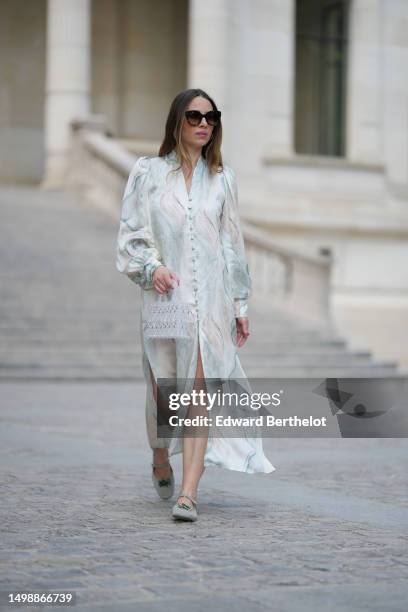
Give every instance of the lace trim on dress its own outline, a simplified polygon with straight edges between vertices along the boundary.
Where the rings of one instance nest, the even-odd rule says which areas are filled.
[[[195,319],[195,315],[194,308],[192,304],[180,301],[174,294],[174,289],[171,296],[164,295],[160,295],[157,301],[148,305],[143,314],[143,332],[145,338],[186,338],[190,337],[190,325]]]

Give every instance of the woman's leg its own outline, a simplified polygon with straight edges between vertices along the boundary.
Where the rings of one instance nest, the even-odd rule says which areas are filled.
[[[176,340],[169,338],[156,338],[148,340],[148,348],[146,344],[143,354],[143,363],[147,387],[146,418],[147,431],[149,444],[153,454],[153,462],[159,464],[167,463],[166,467],[154,468],[154,473],[157,478],[169,478],[172,472],[169,462],[168,448],[170,444],[170,438],[160,436],[159,425],[165,423],[168,416],[168,406],[157,382],[156,375],[159,380],[168,378],[173,380],[176,376]]]
[[[168,462],[168,448],[164,447],[153,448],[153,462],[160,464]],[[169,478],[171,475],[170,463],[167,467],[154,468],[154,474],[159,478]],[[157,389],[157,384],[150,365],[149,363],[149,369],[152,383],[153,391],[153,395],[157,408],[158,404]]]
[[[185,428],[183,440],[183,474],[181,490],[194,499],[196,498],[199,481],[204,471],[204,458],[208,440],[209,426],[203,426],[201,427]],[[198,354],[197,365],[194,388],[198,391],[202,389],[205,393],[206,391],[200,348],[198,345]],[[196,416],[208,416],[208,413],[205,402],[200,405],[190,405],[187,416],[189,418]],[[190,499],[181,496],[180,501],[191,506]],[[188,432],[190,428],[192,436],[188,438]]]

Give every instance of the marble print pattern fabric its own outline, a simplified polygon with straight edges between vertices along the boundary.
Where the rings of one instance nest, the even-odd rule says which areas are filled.
[[[140,313],[139,326],[143,352],[143,369],[146,381],[146,425],[150,447],[168,447],[170,455],[182,451],[182,437],[165,438],[157,436],[157,407],[154,399],[151,371],[155,379],[176,377],[186,382],[185,391],[190,392],[193,387],[197,364],[198,350],[200,348],[205,380],[236,381],[250,392],[250,386],[238,356],[236,317],[248,317],[248,302],[252,289],[239,216],[237,183],[234,171],[225,164],[221,172],[211,175],[204,158],[200,157],[194,169],[189,194],[176,151],[162,157],[140,157],[133,166],[124,191],[117,243],[116,268],[142,288],[142,307]],[[190,324],[188,338],[145,338],[143,332],[143,320],[149,305],[163,298],[153,287],[152,276],[159,265],[165,265],[180,277],[180,286],[169,292],[169,300],[176,294],[178,299],[188,304],[195,315]],[[204,462],[205,466],[217,466],[249,473],[271,472],[275,469],[264,454],[259,431],[237,438],[226,437],[220,428],[211,427]]]

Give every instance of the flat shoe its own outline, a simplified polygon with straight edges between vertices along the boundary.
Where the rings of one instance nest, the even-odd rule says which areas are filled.
[[[179,496],[175,505],[173,506],[172,513],[173,518],[186,521],[196,521],[198,517],[198,510],[197,501],[193,499],[189,496],[183,493],[182,492]],[[193,503],[192,507],[186,504],[178,501],[182,497],[186,497]]]
[[[157,463],[151,463],[153,469],[152,472],[152,481],[155,489],[161,499],[167,499],[171,498],[174,492],[175,482],[173,470],[169,462],[159,464]],[[168,467],[170,465],[171,473],[170,478],[160,478],[156,476],[154,472],[154,468]]]

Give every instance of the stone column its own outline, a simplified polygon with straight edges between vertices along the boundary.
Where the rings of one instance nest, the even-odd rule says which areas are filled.
[[[121,64],[125,63],[126,58],[121,55],[121,39],[124,34],[121,28],[121,14],[124,4],[122,0],[98,0],[94,5],[98,9],[92,13],[92,30],[93,34],[91,55],[92,59],[92,75],[93,79],[91,84],[92,98],[92,110],[94,114],[106,114],[106,127],[117,136],[121,135],[120,128],[120,93]]]
[[[265,156],[291,157],[293,151],[293,135],[295,20],[295,0],[270,0],[263,2],[248,0],[210,0],[204,4],[198,0],[190,0],[189,15],[188,87],[201,87],[213,96],[223,113],[223,159],[234,167],[244,181],[240,185],[241,195],[247,190],[253,201],[263,169],[261,160]]]
[[[228,0],[207,0],[204,5],[201,0],[190,0],[189,5],[188,50],[187,56],[188,60],[188,88],[198,87],[204,89],[215,101],[218,107],[225,112],[228,107],[228,61],[232,51],[229,47],[228,23],[231,18]]]
[[[47,33],[45,124],[45,143],[46,153],[45,172],[43,187],[59,186],[63,184],[66,169],[67,155],[70,143],[70,122],[73,118],[86,117],[90,111],[90,76],[91,0],[48,0]]]
[[[384,53],[383,76],[384,102],[383,106],[384,128],[384,155],[387,171],[387,177],[396,194],[400,195],[406,202],[408,198],[408,80],[407,76],[408,54],[408,3],[403,0],[390,0],[383,3],[384,19]]]
[[[294,104],[295,82],[295,47],[296,41],[295,18],[295,0],[270,0],[266,2],[250,2],[250,17],[245,51],[247,55],[245,62],[248,68],[248,83],[243,93],[245,107],[253,106],[252,119],[256,118],[255,125],[257,131],[255,139],[258,144],[258,150],[261,156],[291,157],[294,151]]]
[[[354,0],[350,5],[349,28],[349,48],[347,66],[347,94],[346,115],[347,119],[346,156],[350,161],[372,163],[377,164],[383,161],[383,146],[382,142],[383,126],[382,108],[383,104],[383,39],[384,17],[382,13],[383,0]]]

